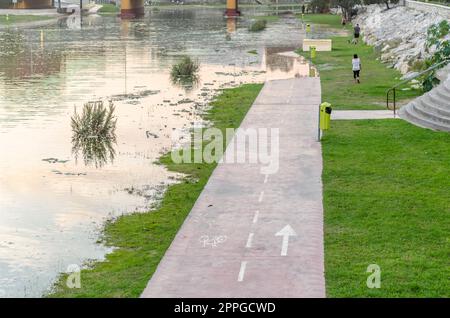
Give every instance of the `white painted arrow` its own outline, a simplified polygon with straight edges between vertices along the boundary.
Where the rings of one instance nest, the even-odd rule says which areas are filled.
[[[275,234],[275,236],[283,236],[282,247],[281,252],[281,256],[285,256],[287,255],[289,239],[289,236],[294,236],[298,235],[296,233],[289,224],[285,226],[285,227]]]

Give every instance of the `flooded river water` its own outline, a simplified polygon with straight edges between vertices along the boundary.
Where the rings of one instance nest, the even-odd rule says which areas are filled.
[[[179,178],[153,162],[171,147],[173,130],[188,132],[194,123],[201,122],[201,112],[218,89],[271,79],[309,75],[310,66],[289,54],[279,54],[300,46],[304,33],[302,22],[293,16],[270,22],[266,31],[254,33],[248,31],[254,9],[249,10],[247,16],[237,19],[223,19],[223,9],[166,9],[150,13],[142,20],[124,21],[114,16],[93,16],[64,20],[39,29],[1,30],[0,61],[0,297],[39,297],[49,288],[59,272],[66,271],[70,264],[81,265],[89,259],[102,259],[109,250],[99,242],[99,232],[105,220],[126,213],[146,210],[171,182]],[[85,101],[112,100],[116,108],[117,126],[117,142],[113,144],[114,155],[98,160],[84,160],[73,151],[71,121],[75,109],[80,111]],[[189,55],[200,62],[199,83],[188,90],[171,83],[169,74],[171,65],[180,60],[183,55]]]

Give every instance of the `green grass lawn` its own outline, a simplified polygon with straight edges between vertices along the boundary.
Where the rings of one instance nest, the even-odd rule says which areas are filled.
[[[331,130],[325,134],[323,141],[324,169],[323,173],[325,220],[325,252],[327,293],[329,297],[450,297],[449,235],[450,227],[450,134],[419,128],[401,120],[333,121]],[[381,289],[366,288],[367,269],[368,264],[378,264],[381,268]]]
[[[38,15],[40,16],[34,15],[8,15],[8,21],[6,15],[0,15],[0,25],[14,24],[17,23],[31,22],[47,20],[54,18],[55,17],[48,16],[44,16]]]
[[[304,17],[304,22],[312,24],[312,23],[317,24],[325,25],[329,27],[338,28],[342,28],[341,22],[341,18],[339,15],[325,14],[305,14]],[[301,14],[297,17],[301,18]],[[349,29],[348,26],[347,29]]]
[[[349,31],[349,35],[333,37],[333,48],[331,52],[317,52],[317,55],[313,62],[317,67],[320,73],[322,88],[322,99],[332,104],[334,109],[384,109],[386,106],[386,91],[391,87],[400,81],[401,74],[397,71],[381,63],[378,59],[378,53],[371,47],[361,42],[356,45],[348,43],[351,32]],[[343,29],[340,16],[323,14],[325,15],[305,15],[305,22]],[[361,74],[361,84],[354,84],[351,61],[354,54],[358,54],[361,60],[362,67]],[[420,90],[411,90],[409,91],[402,91],[398,93],[399,100],[407,100],[424,93]],[[301,52],[301,48],[298,53],[308,58],[310,57],[310,52]],[[346,29],[351,30],[351,26],[346,25]]]
[[[145,213],[136,213],[120,217],[116,220],[107,224],[104,231],[104,240],[107,245],[117,247],[115,251],[107,256],[105,262],[97,262],[89,269],[81,270],[81,289],[70,289],[66,287],[66,277],[64,273],[57,282],[54,291],[47,297],[138,297],[144,289],[160,261],[201,192],[217,164],[174,164],[169,154],[161,158],[161,163],[167,166],[169,170],[189,175],[182,182],[169,187],[159,207],[152,211]],[[262,84],[248,84],[237,88],[224,90],[212,104],[212,107],[204,118],[209,120],[225,134],[225,128],[237,128],[255,99],[261,88]]]
[[[120,11],[120,8],[113,4],[103,4],[101,8],[98,11],[98,13],[104,13],[102,14],[109,13],[116,13]]]

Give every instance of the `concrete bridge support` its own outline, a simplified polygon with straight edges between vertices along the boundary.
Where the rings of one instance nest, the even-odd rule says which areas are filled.
[[[238,0],[227,0],[226,3],[226,9],[225,16],[228,17],[240,16],[240,12],[238,9]]]
[[[23,0],[21,1],[19,0],[15,5],[11,5],[11,8],[24,9],[38,9],[51,8],[52,6],[52,0]]]
[[[121,3],[121,17],[124,18],[134,18],[142,16],[144,16],[145,13],[144,8],[144,0],[122,0]]]

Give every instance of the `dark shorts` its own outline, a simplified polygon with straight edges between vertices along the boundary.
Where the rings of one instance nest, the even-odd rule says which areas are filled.
[[[354,36],[354,38],[359,38],[360,36],[360,34],[359,33],[355,33]]]
[[[358,71],[353,71],[353,75],[355,79],[360,77],[360,70],[356,70]]]

